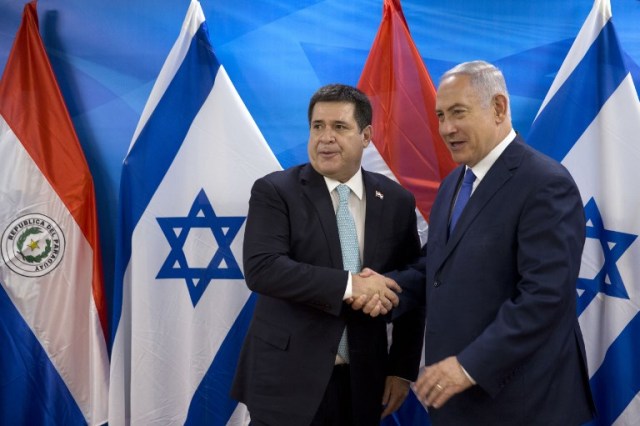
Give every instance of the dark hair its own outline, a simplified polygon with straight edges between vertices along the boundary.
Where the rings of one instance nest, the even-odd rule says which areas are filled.
[[[316,103],[321,102],[346,102],[354,105],[354,117],[360,131],[372,123],[372,107],[368,98],[363,92],[356,88],[351,86],[340,84],[330,84],[322,87],[316,91],[310,100],[308,110],[308,120],[311,125],[312,112]]]

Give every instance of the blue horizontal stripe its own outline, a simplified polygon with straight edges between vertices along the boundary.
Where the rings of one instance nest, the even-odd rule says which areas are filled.
[[[620,415],[631,401],[640,391],[640,313],[636,315],[608,349],[602,364],[592,377],[590,383],[596,403],[598,414],[598,418],[589,424],[594,425],[611,425]]]
[[[206,23],[203,23],[193,38],[188,51],[176,74],[139,135],[124,163],[120,186],[119,226],[117,236],[115,267],[112,337],[112,343],[118,328],[122,306],[122,290],[124,274],[131,257],[132,234],[137,224],[171,165],[183,142],[192,123],[212,89],[220,65],[214,54],[208,37]]]
[[[381,421],[380,426],[430,426],[431,424],[430,418],[427,411],[418,400],[414,392],[410,391],[407,397],[399,409]]]
[[[227,424],[238,403],[230,398],[229,393],[244,338],[252,317],[256,296],[252,293],[226,337],[218,351],[210,367],[198,388],[191,402],[185,425],[202,425],[223,426]]]
[[[4,288],[0,283],[0,425],[23,425],[54,426],[85,425],[86,421],[77,404],[43,348],[10,299]]]
[[[611,19],[604,27],[577,67],[541,112],[532,125],[527,141],[532,146],[545,153],[558,161],[562,160],[596,117],[605,103],[617,88],[628,73]]]

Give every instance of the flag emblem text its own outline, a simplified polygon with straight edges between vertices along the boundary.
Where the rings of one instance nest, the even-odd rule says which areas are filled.
[[[65,238],[58,224],[48,217],[42,214],[35,213],[22,216],[11,222],[2,235],[1,244],[2,257],[5,263],[11,270],[20,275],[30,277],[39,277],[45,275],[54,269],[61,262],[65,248]]]

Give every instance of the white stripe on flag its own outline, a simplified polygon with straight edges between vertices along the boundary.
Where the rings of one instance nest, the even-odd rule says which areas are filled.
[[[106,418],[106,407],[99,401],[106,401],[107,391],[107,352],[93,298],[91,285],[93,268],[92,250],[82,232],[62,201],[38,168],[1,115],[0,117],[0,158],[6,160],[0,168],[0,180],[2,187],[0,198],[0,222],[6,226],[5,219],[32,214],[44,215],[59,226],[64,239],[64,250],[61,261],[53,271],[37,278],[29,278],[13,271],[0,261],[0,280],[12,301],[43,347],[87,420],[98,424]]]
[[[400,183],[378,151],[374,143],[370,143],[363,153],[362,166],[365,170],[376,172],[382,174],[398,183]],[[420,239],[422,245],[426,244],[428,232],[428,224],[426,220],[422,215],[418,208],[416,208],[416,215],[418,232]]]
[[[195,34],[205,20],[205,17],[199,2],[191,1],[179,35],[162,67],[143,110],[132,139],[130,149],[138,137],[140,132],[148,120],[150,115],[156,107],[162,96],[173,78],[186,55],[192,39]]]
[[[591,11],[580,30],[552,84],[543,101],[536,117],[546,106],[549,101],[556,93],[575,69],[588,50],[589,50],[600,31],[612,16],[611,11],[610,3],[607,1],[601,4],[595,3]]]
[[[637,194],[637,168],[640,161],[638,141],[628,135],[640,135],[640,108],[631,77],[629,74],[623,82],[605,104],[598,115],[562,162],[570,170],[580,189],[584,205],[593,197],[597,197],[600,213],[606,220],[606,226],[632,233],[639,234],[637,215],[630,212],[640,212],[640,197],[621,197],[620,194]],[[626,288],[630,299],[623,299],[600,294],[586,309],[580,317],[581,328],[584,332],[585,344],[588,356],[589,370],[592,374],[599,368],[607,349],[628,323],[640,310],[640,289],[629,284]],[[597,240],[587,238],[580,276],[592,278],[602,269],[604,261],[602,249]],[[640,279],[637,261],[640,257],[640,244],[634,244],[616,263],[625,283],[639,283]],[[600,164],[598,168],[586,165]]]
[[[640,409],[640,375],[634,366],[640,356],[638,342],[640,327],[640,231],[640,196],[638,191],[640,155],[640,103],[611,19],[611,8],[608,0],[596,0],[592,9],[565,60],[533,125],[528,141],[563,162],[578,184],[585,208],[587,234],[578,283],[578,312],[585,343],[591,385],[598,412],[597,425],[618,424],[628,426],[636,423]]]
[[[215,404],[221,400],[229,400],[228,376],[233,374],[220,359],[228,360],[240,345],[245,329],[238,325],[239,314],[246,311],[250,294],[241,274],[243,232],[251,187],[256,179],[281,168],[222,67],[218,66],[204,36],[204,16],[197,1],[192,1],[183,29],[158,78],[136,133],[136,137],[124,164],[121,192],[128,195],[121,203],[122,217],[132,217],[131,256],[123,272],[121,310],[112,353],[110,408],[110,425],[180,424],[247,424],[246,407],[231,402],[218,410]],[[223,368],[224,386],[209,376],[216,368]],[[141,204],[144,209],[137,218],[135,211]],[[166,170],[158,165],[161,157],[166,163]],[[191,101],[202,97],[202,104]],[[122,224],[120,234],[128,232]],[[217,72],[211,88],[211,76]],[[206,392],[216,392],[215,399]]]

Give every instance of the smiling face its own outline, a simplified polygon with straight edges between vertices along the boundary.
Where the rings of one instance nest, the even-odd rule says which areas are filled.
[[[472,167],[485,157],[506,135],[505,128],[507,98],[503,95],[495,95],[486,106],[470,82],[470,76],[462,74],[458,74],[447,77],[439,85],[436,100],[436,111],[439,121],[439,131],[449,150],[454,161]],[[511,128],[509,124],[506,132]]]
[[[368,146],[371,138],[371,125],[360,130],[354,116],[354,104],[349,102],[319,102],[314,105],[310,122],[310,132],[308,144],[308,153],[310,162],[314,169],[324,176],[343,182],[349,180],[357,171],[360,167],[364,148]]]

